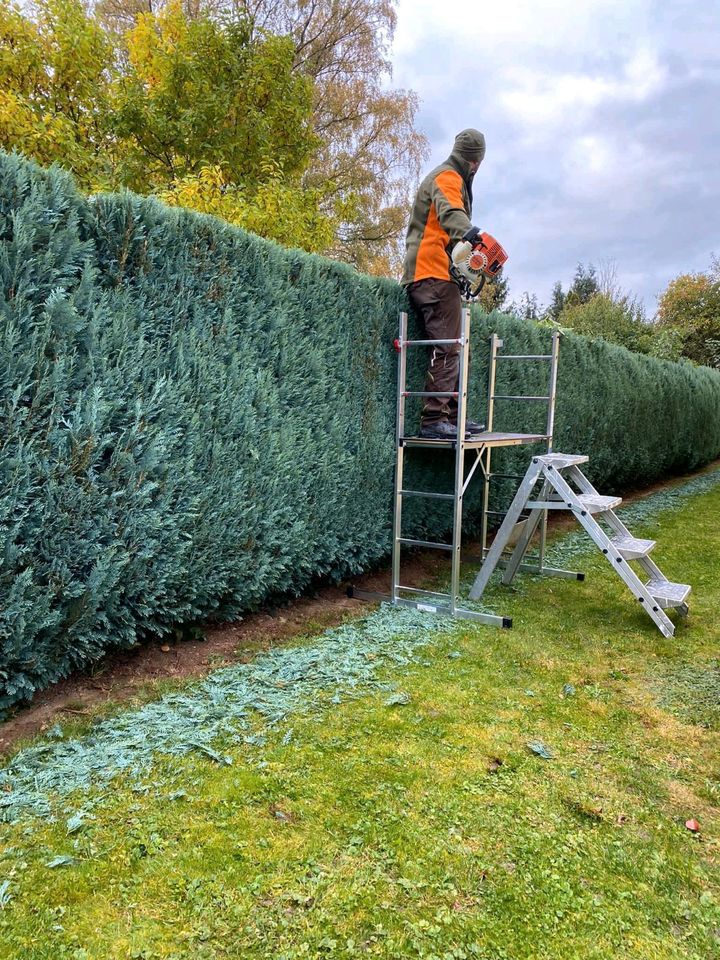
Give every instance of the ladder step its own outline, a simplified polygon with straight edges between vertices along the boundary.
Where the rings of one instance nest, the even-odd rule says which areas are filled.
[[[497,354],[496,360],[553,360],[552,354],[548,355],[521,355]]]
[[[400,490],[399,493],[402,496],[412,496],[439,499],[453,500],[455,495],[433,492],[429,492],[409,490]]]
[[[622,497],[603,496],[595,494],[584,494],[578,495],[578,499],[582,506],[591,514],[606,512],[614,509],[622,503]]]
[[[403,391],[403,397],[427,397],[450,398],[458,398],[459,395],[457,391]]]
[[[447,544],[404,538],[398,538],[398,542],[404,545],[443,550],[452,552],[453,548],[452,544]]]
[[[398,584],[396,588],[397,591],[401,591],[408,592],[428,597],[433,597],[443,599],[447,601],[451,600],[450,594],[436,592],[432,591]]]
[[[462,345],[464,341],[461,337],[454,339],[445,339],[433,340],[429,339],[417,340],[406,340],[401,343],[402,346],[426,346],[449,345]]]
[[[539,456],[537,459],[541,462],[554,467],[560,470],[564,469],[569,466],[582,464],[588,462],[589,457],[585,455],[570,455],[557,452]]]
[[[520,400],[525,401],[541,401],[546,402],[552,399],[550,396],[536,396],[514,395],[494,395],[490,398],[493,400],[512,400],[516,401]]]
[[[617,536],[611,539],[611,543],[624,559],[629,560],[637,559],[647,556],[654,548],[656,544],[655,540],[645,539],[640,539],[629,536]]]
[[[658,603],[661,608],[672,607],[676,607],[682,605],[691,591],[691,586],[684,584],[671,582],[663,579],[654,579],[647,582],[645,586],[648,591]]]

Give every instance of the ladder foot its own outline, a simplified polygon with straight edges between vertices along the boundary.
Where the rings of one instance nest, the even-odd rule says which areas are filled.
[[[502,628],[508,629],[512,628],[513,622],[512,617],[502,617]]]

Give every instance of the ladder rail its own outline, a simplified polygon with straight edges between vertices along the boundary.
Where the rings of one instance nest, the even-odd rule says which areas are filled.
[[[400,545],[419,547],[427,549],[436,549],[451,552],[453,549],[453,545],[445,543],[405,537],[400,537],[398,541]]]
[[[548,448],[547,453],[553,453],[552,449],[555,417],[555,411],[557,392],[557,380],[559,361],[559,353],[560,335],[559,331],[553,331],[552,338],[552,343],[548,393],[549,397],[549,404],[547,421],[546,426],[546,433],[548,437]]]
[[[403,499],[402,495],[404,468],[404,448],[401,442],[405,430],[406,376],[406,368],[407,356],[404,344],[407,337],[408,315],[403,310],[399,318],[400,335],[399,339],[397,400],[396,423],[396,458],[394,486],[393,538],[392,551],[391,597],[394,604],[398,597],[398,587],[400,583],[401,539]]]
[[[475,450],[476,458],[463,482],[462,489],[462,494],[464,495],[471,482],[474,475],[478,467],[482,462],[481,451]]]
[[[614,532],[623,537],[633,537],[631,532],[613,510],[602,514],[602,519]],[[577,466],[572,466],[569,470],[571,478],[582,491],[592,494],[597,494],[597,491],[589,479],[581,472]],[[664,579],[662,571],[649,556],[639,557],[635,560],[648,575],[649,579]]]
[[[547,511],[533,510],[526,521],[510,558],[505,568],[502,578],[502,582],[505,586],[510,584],[525,557],[530,542],[538,526],[547,515]],[[546,479],[541,489],[540,498],[545,500],[549,494],[550,484]],[[543,556],[538,555],[538,568],[542,567]]]
[[[404,393],[404,397],[422,397],[424,398],[431,397],[458,398],[458,391],[405,391]]]
[[[438,492],[422,491],[404,489],[400,491],[401,496],[418,497],[422,498],[450,500],[454,498],[454,494],[446,494]]]
[[[533,355],[527,354],[524,355],[520,354],[516,355],[506,354],[499,354],[497,358],[499,360],[552,360],[552,354]]]
[[[489,505],[491,476],[491,450],[488,446],[482,453],[483,490],[482,496],[481,531],[481,557],[485,557],[487,549]],[[494,409],[498,352],[504,343],[494,332],[490,338],[490,353],[488,381],[487,431],[492,433],[494,426]]]
[[[615,571],[623,580],[636,598],[643,606],[646,612],[654,621],[664,636],[672,636],[674,632],[674,625],[627,561],[622,556],[589,511],[585,510],[565,478],[556,470],[551,467],[547,473],[548,478],[559,494],[565,498],[566,502],[573,504],[573,514],[599,548]],[[574,475],[579,472],[576,467],[570,467]]]
[[[546,424],[547,444],[547,454],[551,454],[553,450],[553,443],[556,399],[557,395],[557,380],[559,361],[560,332],[555,330],[552,335],[548,392],[549,396],[548,413]],[[539,565],[541,571],[543,569],[547,540],[548,511],[545,511],[542,516],[540,528],[539,557]]]
[[[505,395],[495,394],[492,400],[502,400],[525,401],[538,401],[547,402],[551,399],[549,395],[536,396],[524,395]]]
[[[454,502],[450,600],[451,613],[454,615],[458,605],[460,574],[464,485],[465,433],[467,406],[467,388],[469,360],[470,310],[466,304],[462,309],[461,318],[462,340],[460,347],[460,355],[458,387],[457,436],[455,454]]]
[[[407,340],[399,337],[397,342],[399,346],[411,347],[418,346],[431,346],[450,345],[461,344],[461,338],[441,339],[434,340],[430,339]]]
[[[537,457],[533,459],[523,480],[484,560],[477,577],[470,591],[470,599],[477,600],[481,597],[497,564],[500,559],[513,527],[520,517],[526,502],[542,472],[542,468]]]

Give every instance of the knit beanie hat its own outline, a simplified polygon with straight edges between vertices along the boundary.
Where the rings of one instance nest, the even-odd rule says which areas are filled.
[[[462,131],[456,136],[453,148],[453,152],[468,161],[482,161],[485,155],[486,148],[484,135],[479,131],[473,128],[469,128]]]

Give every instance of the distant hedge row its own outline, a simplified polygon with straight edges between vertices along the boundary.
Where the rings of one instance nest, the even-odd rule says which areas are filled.
[[[0,248],[2,347],[0,370],[0,708],[7,708],[107,651],[207,618],[228,618],[280,594],[300,592],[316,577],[342,578],[359,572],[389,553],[396,357],[390,347],[403,297],[397,284],[360,275],[348,267],[274,245],[215,220],[128,194],[82,198],[69,176],[0,152]],[[710,371],[658,362],[607,346],[569,337],[562,348],[556,447],[590,453],[595,477],[615,489],[697,466],[720,454],[720,376]],[[483,413],[485,338],[494,327],[520,350],[547,348],[548,334],[512,318],[476,318],[473,412]],[[408,515],[409,529],[441,535],[450,518],[418,501]],[[447,462],[417,456],[416,483],[447,484]],[[498,410],[498,426],[532,429],[531,411],[503,424]],[[538,390],[531,370],[510,386]],[[476,522],[477,499],[468,505],[469,526]],[[416,357],[413,375],[421,378],[423,357]]]

